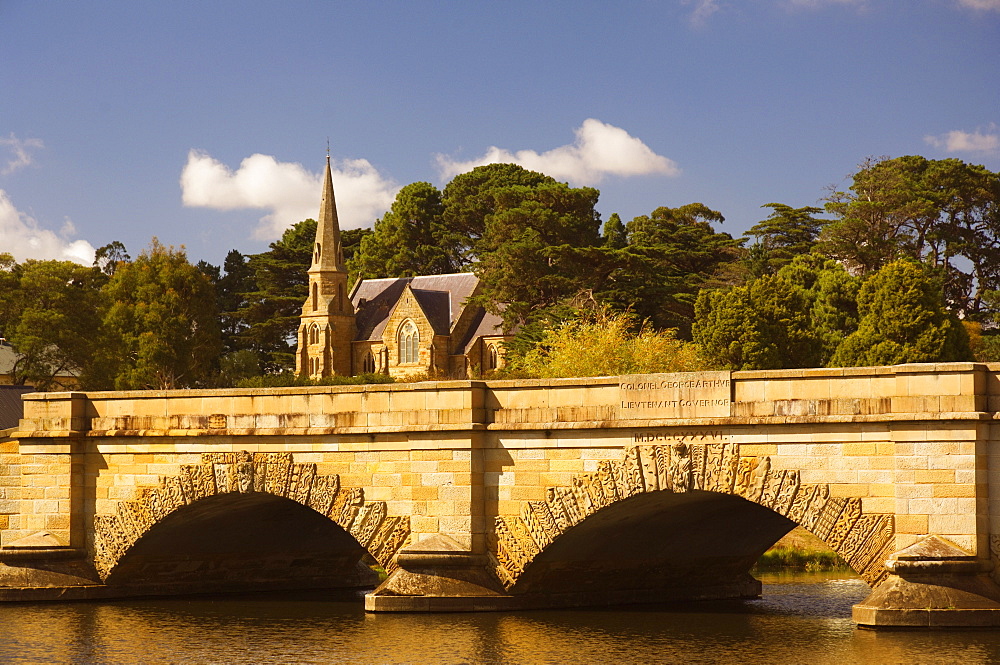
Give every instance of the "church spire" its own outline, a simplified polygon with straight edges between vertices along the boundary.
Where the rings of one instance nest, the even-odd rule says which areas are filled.
[[[296,373],[316,378],[337,374],[351,375],[353,367],[353,343],[356,332],[355,312],[348,293],[348,275],[344,261],[328,149],[326,169],[312,261],[308,274],[308,295],[303,307],[297,336]]]
[[[340,272],[346,272],[346,267],[344,263],[339,223],[333,187],[329,150],[328,151],[321,203],[312,263],[310,270],[332,270]]]

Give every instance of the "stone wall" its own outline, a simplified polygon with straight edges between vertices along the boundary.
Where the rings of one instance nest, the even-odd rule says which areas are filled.
[[[45,528],[67,544],[92,546],[93,523],[97,516],[116,514],[120,506],[213,453],[290,453],[295,464],[314,464],[318,475],[339,477],[341,484],[363,490],[365,500],[385,502],[387,516],[409,517],[411,543],[442,533],[472,551],[486,552],[500,520],[520,518],[531,502],[545,502],[622,462],[631,448],[724,450],[777,474],[794,473],[796,487],[826,487],[830,497],[855,502],[861,515],[893,517],[893,549],[904,548],[932,532],[983,559],[988,558],[1000,508],[988,491],[1000,481],[994,443],[998,434],[992,421],[1000,390],[995,367],[970,363],[828,370],[685,374],[540,381],[459,381],[413,384],[247,390],[44,394],[28,397],[19,435],[20,457],[0,478],[10,513],[0,518],[0,545]]]

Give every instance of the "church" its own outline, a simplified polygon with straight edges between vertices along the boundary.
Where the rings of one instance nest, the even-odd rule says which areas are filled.
[[[479,292],[479,280],[473,273],[467,273],[361,280],[348,290],[348,275],[343,255],[330,163],[328,154],[312,262],[308,271],[309,293],[302,310],[297,336],[296,373],[314,379],[328,376],[382,373],[400,379],[421,376],[444,378],[467,378],[502,367],[504,361],[503,342],[505,338],[501,318],[468,301]]]

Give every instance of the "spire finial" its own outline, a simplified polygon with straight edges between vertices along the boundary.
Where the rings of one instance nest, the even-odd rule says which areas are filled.
[[[330,141],[328,136],[327,138],[327,159],[329,162],[330,158]]]

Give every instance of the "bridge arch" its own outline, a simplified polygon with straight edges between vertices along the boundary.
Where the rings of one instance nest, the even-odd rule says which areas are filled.
[[[667,525],[661,517],[665,509],[694,510],[694,515],[711,516],[715,528],[748,534],[748,521],[758,521],[766,539],[768,533],[775,534],[770,544],[797,523],[825,541],[874,589],[888,574],[883,564],[894,549],[894,515],[863,512],[861,497],[832,496],[829,484],[803,484],[798,470],[774,469],[769,456],[741,455],[739,444],[677,444],[629,447],[621,460],[601,460],[597,472],[573,475],[569,486],[547,488],[545,501],[526,501],[519,515],[496,517],[489,544],[498,577],[510,593],[532,592],[533,569],[552,564],[553,552],[570,552],[582,541],[579,534],[587,532],[606,542],[616,533],[610,525],[601,531],[601,521],[610,524],[609,515],[632,522],[632,528]],[[602,548],[628,556],[628,545],[624,542]],[[743,569],[744,575],[754,561],[750,560]]]
[[[242,451],[230,453],[203,453],[200,465],[182,465],[177,475],[160,478],[159,486],[143,488],[135,499],[118,502],[115,514],[95,516],[94,543],[94,566],[103,581],[113,582],[116,571],[129,556],[144,546],[148,549],[148,536],[169,526],[175,526],[181,516],[203,521],[213,519],[212,514],[229,509],[237,514],[266,504],[272,513],[293,504],[309,509],[311,523],[326,520],[335,524],[347,540],[352,539],[388,571],[392,570],[396,553],[410,535],[409,516],[390,516],[385,501],[365,501],[363,488],[342,487],[338,475],[319,474],[315,463],[294,463],[291,453],[262,453]]]

